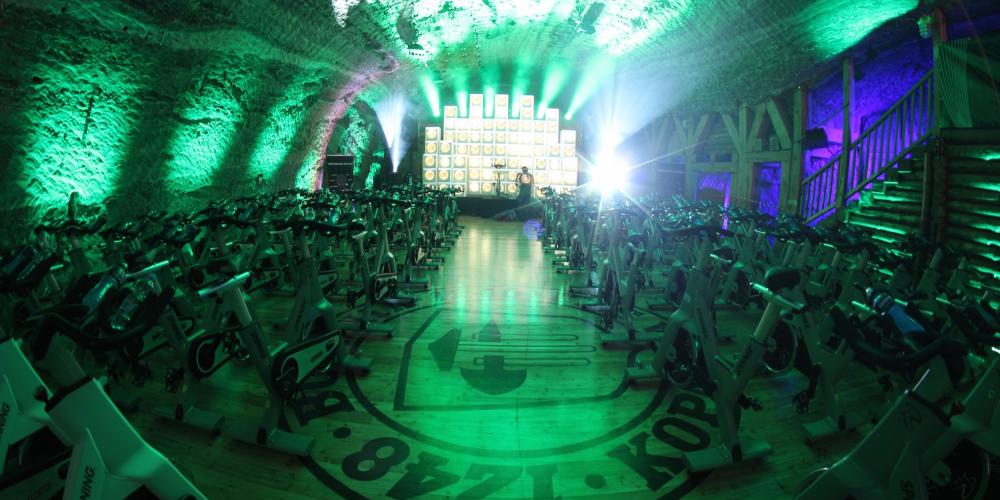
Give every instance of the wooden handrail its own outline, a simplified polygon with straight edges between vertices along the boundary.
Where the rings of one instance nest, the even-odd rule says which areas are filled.
[[[929,138],[933,124],[933,102],[934,96],[933,71],[929,71],[919,80],[872,124],[851,141],[847,151],[833,158],[802,180],[800,184],[800,214],[808,221],[813,221],[844,204],[912,152],[916,146],[923,143]],[[840,178],[831,180],[827,174],[835,168],[844,170]],[[902,149],[890,159],[884,158],[891,153],[898,148]],[[858,180],[872,169],[867,167],[876,167],[872,173]],[[827,191],[844,193],[839,200],[837,195]]]
[[[879,119],[864,131],[855,139],[852,142],[852,150],[853,145],[862,141],[879,127],[903,104],[908,100],[914,92],[932,77],[932,71],[928,71],[928,73],[915,84],[895,103],[882,114]]]
[[[804,179],[801,184],[804,185],[808,183],[820,174],[830,169],[833,165],[839,161],[839,157],[833,157],[828,162],[811,174]]]
[[[859,182],[857,186],[846,193],[844,197],[848,198],[861,191],[869,184],[887,171],[894,165],[898,164],[902,159],[931,136],[927,133],[915,141],[877,171],[865,179]]]

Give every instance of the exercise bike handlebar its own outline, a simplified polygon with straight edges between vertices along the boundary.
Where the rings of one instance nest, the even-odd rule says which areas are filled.
[[[209,296],[222,293],[234,288],[239,287],[251,277],[250,272],[243,272],[224,282],[215,286],[199,290],[198,293],[199,298],[203,299]]]
[[[799,227],[792,230],[788,230],[781,232],[769,232],[767,236],[772,236],[779,239],[786,240],[797,240],[795,241],[808,240],[814,245],[823,241],[823,238],[816,232],[810,229],[806,229],[802,227]]]
[[[834,322],[834,328],[837,334],[844,339],[859,358],[867,360],[881,367],[895,371],[903,371],[912,369],[925,363],[934,357],[944,352],[947,348],[956,346],[961,343],[954,339],[946,336],[940,336],[922,348],[914,352],[901,355],[893,355],[887,354],[881,349],[863,338],[858,332],[856,327],[850,324],[846,315],[838,306],[834,306],[829,313]],[[860,305],[866,308],[868,307],[854,302],[851,304],[856,307]]]
[[[827,241],[826,243],[834,247],[840,252],[844,254],[856,254],[866,250],[873,254],[877,253],[879,249],[873,242],[865,240],[852,240]]]
[[[39,329],[36,333],[36,341],[47,346],[53,336],[57,333],[62,333],[81,346],[96,350],[112,350],[120,348],[145,335],[155,326],[163,312],[174,298],[174,288],[166,287],[151,300],[144,302],[143,308],[138,316],[132,320],[128,329],[110,336],[95,336],[79,326],[79,322],[72,321],[57,312],[48,312],[39,324]]]
[[[364,230],[364,225],[354,220],[340,224],[334,224],[313,220],[308,222],[308,227],[321,233],[328,234],[333,234],[351,231],[360,231]]]
[[[768,303],[775,303],[781,306],[783,310],[794,311],[800,311],[806,307],[802,304],[787,299],[780,294],[772,291],[762,284],[753,283],[752,286]]]
[[[1000,346],[1000,337],[996,336],[1000,333],[1000,317],[985,303],[956,303],[945,297],[938,297],[934,299],[946,307],[956,326],[963,335],[974,343],[994,347]],[[980,329],[984,331],[976,331]]]
[[[142,278],[150,274],[155,273],[163,269],[167,268],[171,265],[169,260],[164,260],[148,266],[140,270],[125,275],[125,280],[130,281]]]
[[[698,235],[705,235],[711,237],[725,236],[729,237],[735,235],[731,231],[724,229],[720,226],[704,224],[678,229],[668,229],[657,223],[665,236],[677,238],[683,238]]]

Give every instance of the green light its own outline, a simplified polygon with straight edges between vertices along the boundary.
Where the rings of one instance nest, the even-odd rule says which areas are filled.
[[[297,133],[304,123],[308,115],[308,107],[304,104],[308,96],[305,86],[313,81],[307,74],[297,78],[283,93],[283,99],[279,99],[270,107],[264,120],[264,124],[249,157],[248,174],[251,179],[262,173],[269,184],[272,182],[290,151]]]
[[[317,178],[317,172],[321,159],[321,150],[314,140],[313,147],[308,152],[296,171],[294,185],[294,187],[301,189],[314,189]],[[313,136],[318,138],[318,135]]]
[[[500,69],[498,64],[492,64],[483,68],[480,75],[482,84],[484,89],[484,102],[485,108],[484,113],[484,117],[491,118],[494,116],[495,98],[500,81]]]
[[[381,165],[377,163],[372,163],[369,168],[369,171],[365,181],[365,188],[369,190],[373,188],[374,184],[374,180],[376,176],[377,176],[381,169]]]
[[[108,65],[95,57],[87,57],[81,64],[71,65],[38,63],[30,71],[42,81],[24,99],[23,121],[25,137],[23,147],[11,148],[9,182],[15,185],[14,191],[24,193],[17,203],[30,202],[35,214],[40,215],[53,208],[63,209],[71,192],[78,192],[84,204],[99,204],[112,194],[117,184],[134,132],[137,114],[129,112],[143,105],[136,96],[144,74],[136,69]],[[88,46],[93,51],[115,51],[115,46]]]
[[[597,90],[605,79],[615,71],[615,66],[613,60],[607,57],[595,57],[587,66],[583,71],[582,75],[577,82],[574,94],[569,105],[565,115],[567,120],[571,120],[575,114]]]
[[[452,86],[455,90],[455,99],[459,108],[459,113],[461,117],[468,117],[469,80],[469,71],[458,68],[452,68],[451,73]]]
[[[533,70],[533,54],[527,52],[523,52],[516,58],[511,90],[511,98],[510,103],[512,107],[510,114],[514,118],[520,118],[520,97],[526,94],[530,81]]]
[[[618,56],[628,53],[642,46],[645,42],[683,25],[691,9],[692,0],[672,0],[668,2],[653,0],[630,0],[626,2],[605,2],[604,12],[595,24],[595,41],[611,55]]]
[[[546,110],[559,94],[568,79],[570,71],[567,63],[562,61],[556,61],[547,70],[543,83],[541,97],[537,104],[538,119],[544,118]]]
[[[167,150],[168,157],[165,181],[171,189],[181,192],[190,192],[211,184],[211,180],[233,142],[245,117],[243,106],[229,90],[218,85],[189,90],[184,97],[186,105],[178,114],[180,123],[173,131]],[[259,90],[259,85],[237,85],[250,95]],[[221,71],[221,67],[212,69]]]
[[[349,121],[348,127],[344,130],[342,138],[340,142],[341,150],[355,156],[352,173],[356,176],[360,174],[363,156],[368,147],[370,136],[367,126],[363,125],[363,121],[359,112],[352,106],[348,111],[346,116]]]
[[[440,117],[440,112],[441,108],[439,92],[430,75],[426,73],[420,76],[420,83],[427,99],[428,104],[434,117]]]
[[[495,101],[496,90],[492,87],[487,87],[484,92],[485,95],[484,100],[485,105],[484,116],[491,119],[494,115]]]
[[[880,2],[867,2],[849,9],[833,2],[815,2],[804,9],[798,17],[802,19],[813,20],[807,27],[812,43],[819,51],[822,57],[830,57],[840,53],[858,43],[872,31],[884,23],[910,11],[918,6],[919,0],[887,0]]]
[[[469,92],[466,90],[456,91],[456,98],[459,109],[459,115],[462,117],[468,117],[468,110]]]

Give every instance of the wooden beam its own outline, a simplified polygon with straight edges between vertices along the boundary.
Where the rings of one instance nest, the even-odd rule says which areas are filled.
[[[696,172],[709,172],[713,173],[718,172],[735,172],[737,168],[737,164],[734,162],[710,162],[706,163],[702,162],[703,163],[695,163],[691,164],[692,170]]]
[[[737,126],[732,116],[728,113],[720,112],[720,116],[730,138],[734,145],[735,150],[739,153],[745,146],[745,139],[740,136]]]
[[[778,151],[760,151],[747,153],[746,156],[747,160],[754,163],[759,162],[787,162],[790,158],[790,150],[782,150]]]
[[[842,66],[843,100],[843,130],[842,149],[839,161],[835,203],[838,209],[845,201],[845,195],[847,191],[848,172],[852,137],[851,131],[854,102],[854,66],[852,58],[844,58]]]
[[[676,133],[679,134],[685,147],[689,146],[689,142],[687,132],[683,122],[680,117],[677,113],[672,113],[672,117]]]
[[[672,120],[665,116],[659,121],[659,125],[657,128],[657,139],[661,141],[664,147],[666,147],[666,145],[669,141],[669,137],[672,131]]]
[[[738,116],[739,133],[742,140],[743,146],[737,153],[735,160],[737,167],[732,180],[733,185],[732,194],[734,205],[738,207],[749,208],[752,195],[752,184],[753,176],[752,167],[747,156],[751,146],[748,141],[750,129],[750,108],[744,105],[740,108]]]
[[[747,139],[747,147],[746,151],[753,151],[757,150],[757,139],[761,138],[762,134],[761,131],[766,113],[765,107],[762,103],[755,106],[753,120]]]
[[[808,97],[807,90],[803,87],[798,87],[794,92],[792,98],[792,144],[789,162],[783,165],[779,207],[783,210],[798,215],[800,211],[801,185],[805,158],[802,143],[808,122]]]
[[[932,21],[931,27],[932,33],[932,51],[933,63],[932,68],[934,80],[933,84],[934,88],[933,93],[933,119],[932,130],[935,136],[940,136],[940,132],[941,126],[944,121],[943,97],[940,85],[941,79],[941,71],[944,65],[941,62],[941,56],[940,52],[942,44],[948,41],[949,36],[947,19],[940,8],[934,8],[930,14]]]
[[[710,112],[705,114],[700,117],[698,124],[693,133],[689,135],[691,151],[694,156],[700,153],[708,136],[711,131],[712,117],[715,114]]]
[[[792,148],[792,142],[789,124],[781,105],[776,99],[772,98],[766,103],[766,107],[773,129],[777,136],[782,149],[787,150]]]
[[[739,134],[745,145],[749,128],[748,127],[750,109],[745,105],[740,107],[738,115],[739,127]]]

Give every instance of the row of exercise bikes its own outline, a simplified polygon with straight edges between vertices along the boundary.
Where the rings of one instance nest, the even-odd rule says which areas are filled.
[[[458,224],[455,191],[399,186],[377,191],[285,191],[210,203],[198,212],[152,213],[113,223],[103,214],[80,218],[72,208],[66,218],[42,223],[20,244],[2,251],[0,266],[0,498],[205,498],[188,476],[143,439],[125,416],[143,405],[137,394],[146,383],[161,383],[173,404],[148,410],[172,422],[296,456],[309,456],[316,440],[293,430],[283,411],[303,395],[303,384],[318,374],[369,372],[372,362],[360,353],[358,338],[393,335],[393,324],[380,322],[380,305],[409,308],[430,285],[418,272],[437,268],[462,229]],[[258,419],[248,422],[199,406],[199,402],[222,399],[205,383],[225,366],[254,371],[269,400]],[[261,298],[285,296],[293,300],[288,317],[272,325],[257,315]]]
[[[885,249],[874,245],[870,235],[850,225],[810,226],[797,217],[768,214],[676,199],[615,199],[584,194],[546,192],[539,237],[557,272],[578,276],[581,282],[571,292],[594,301],[581,306],[599,317],[603,344],[625,344],[653,351],[649,360],[627,367],[626,378],[640,388],[645,381],[700,391],[714,401],[721,445],[683,454],[683,462],[693,474],[773,454],[771,444],[740,431],[741,413],[763,407],[746,389],[752,379],[798,372],[799,389],[788,403],[803,417],[801,434],[806,443],[870,427],[852,452],[803,479],[798,499],[860,499],[987,498],[992,468],[1000,463],[1000,317],[994,278],[971,270],[964,258],[945,245],[913,234],[901,248]],[[745,335],[718,329],[718,311],[759,310],[757,327]],[[861,384],[878,388],[881,404],[865,413],[849,410],[847,391]],[[665,319],[655,326],[640,328],[640,319],[658,313]],[[729,358],[719,345],[732,344],[739,357]]]

